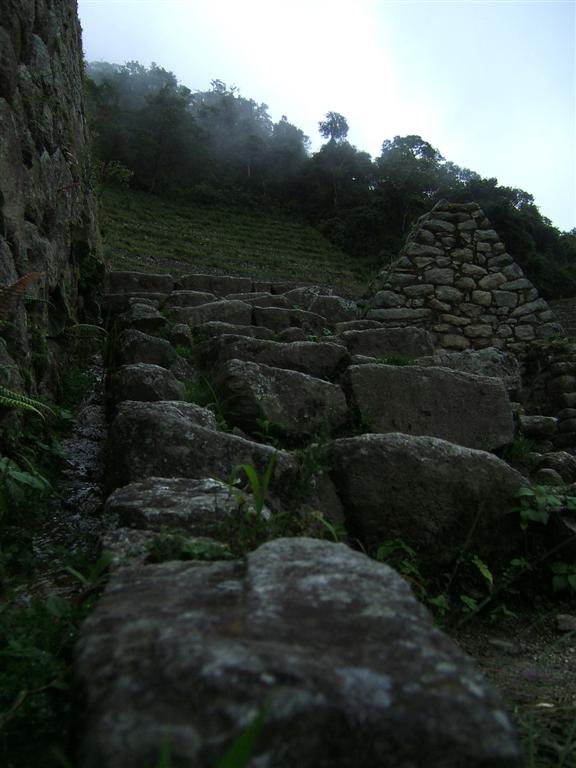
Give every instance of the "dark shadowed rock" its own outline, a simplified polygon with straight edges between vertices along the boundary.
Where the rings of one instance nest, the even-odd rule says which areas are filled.
[[[110,312],[114,313],[126,311],[133,302],[142,303],[148,303],[156,308],[160,306],[166,298],[166,294],[162,293],[152,293],[144,291],[137,291],[130,293],[105,294],[100,301],[103,312]]]
[[[198,291],[174,291],[167,297],[163,307],[165,310],[173,307],[193,307],[202,305],[217,301],[217,297],[213,293]]]
[[[422,366],[429,366],[440,367],[485,376],[498,378],[503,382],[507,390],[513,392],[519,390],[521,386],[521,377],[520,368],[517,358],[513,355],[493,347],[489,347],[481,350],[466,350],[459,352],[452,352],[444,350],[439,350],[430,356],[418,358],[417,365]]]
[[[167,316],[172,320],[179,323],[186,323],[191,327],[195,327],[211,321],[226,322],[237,325],[250,325],[252,321],[252,306],[241,301],[234,301],[222,300],[195,306],[182,307],[173,306],[166,310]]]
[[[107,291],[112,294],[125,293],[132,294],[138,292],[154,293],[159,294],[168,294],[174,288],[174,279],[169,275],[158,275],[146,273],[123,271],[114,271],[108,273],[106,277],[106,283]]]
[[[183,400],[183,385],[177,379],[172,372],[160,366],[143,363],[121,366],[110,377],[109,391],[112,401],[116,403],[125,400],[151,401],[166,400]]]
[[[368,365],[349,366],[345,374],[343,384],[349,391],[367,432],[402,432],[415,435],[429,435],[472,448],[492,450],[511,443],[514,436],[512,410],[505,388],[500,380],[438,368],[412,366]]]
[[[326,342],[300,342],[284,343],[225,335],[198,347],[198,359],[206,366],[217,367],[232,359],[247,360],[279,368],[296,370],[318,378],[333,379],[346,367],[349,361],[349,354],[344,346]]]
[[[415,437],[397,433],[382,435],[366,435],[334,441],[331,448],[332,475],[351,525],[364,543],[370,547],[376,547],[386,540],[398,538],[415,549],[419,563],[434,568],[449,566],[468,547],[480,552],[487,561],[503,552],[508,553],[518,546],[521,533],[516,512],[511,514],[517,491],[530,483],[503,461],[488,453],[463,447],[432,437]]]
[[[249,432],[261,430],[257,420],[263,420],[281,428],[284,433],[291,436],[309,435],[322,428],[333,430],[344,424],[348,416],[347,404],[342,389],[338,386],[302,373],[251,362],[232,359],[219,368],[216,384],[227,418],[230,422]]]
[[[353,355],[359,354],[377,358],[395,355],[400,355],[415,358],[432,354],[434,350],[432,339],[428,332],[419,328],[407,327],[405,328],[381,328],[356,331],[345,331],[339,335],[339,339]]]
[[[229,323],[218,321],[209,321],[195,327],[194,332],[198,339],[210,338],[215,336],[228,335],[236,335],[264,339],[275,339],[275,332],[267,328],[250,325],[236,325]]]
[[[162,747],[168,745],[172,764],[210,768],[216,764],[232,741],[264,709],[264,726],[257,739],[249,765],[273,768],[395,768],[413,766],[432,768],[519,768],[521,759],[514,733],[500,700],[460,650],[437,629],[404,580],[391,569],[343,546],[311,539],[277,539],[252,552],[245,562],[175,563],[122,569],[114,574],[99,605],[83,625],[76,651],[75,671],[77,690],[87,705],[79,758],[80,768],[156,768]]]
[[[354,301],[333,295],[326,295],[326,291],[319,287],[312,286],[305,288],[293,289],[285,294],[285,298],[292,304],[300,307],[305,310],[321,315],[330,325],[359,319],[360,310]]]
[[[130,305],[128,310],[122,314],[118,316],[117,321],[119,329],[134,329],[146,333],[154,334],[154,333],[162,330],[166,325],[166,319],[154,306],[145,303],[135,302]]]
[[[130,329],[122,332],[118,337],[114,351],[117,365],[129,365],[137,363],[146,363],[168,368],[175,362],[177,356],[175,350],[167,340],[146,334],[140,331]]]
[[[259,292],[254,293],[243,293],[231,294],[226,297],[229,300],[241,300],[253,306],[262,307],[290,308],[290,304],[283,295],[277,295],[269,293]]]
[[[311,334],[320,333],[326,325],[326,320],[320,315],[303,310],[295,309],[286,309],[275,307],[266,307],[254,306],[253,313],[253,321],[255,325],[262,326],[278,332],[288,327],[299,327]]]
[[[106,501],[105,512],[114,518],[120,527],[157,531],[165,529],[182,532],[193,535],[212,536],[226,516],[237,513],[239,504],[238,497],[226,483],[210,478],[193,479],[152,477],[140,482],[135,482],[114,491]]]
[[[276,455],[273,485],[280,493],[288,493],[295,476],[296,462],[288,453],[223,432],[217,432],[214,414],[209,410],[190,403],[164,401],[153,403],[126,401],[119,405],[118,412],[111,425],[109,436],[109,452],[108,477],[111,488],[152,477],[216,478],[227,481],[238,464],[251,464],[262,476],[274,456]]]

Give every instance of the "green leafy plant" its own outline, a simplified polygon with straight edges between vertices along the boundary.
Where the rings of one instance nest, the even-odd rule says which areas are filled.
[[[378,357],[375,362],[378,364],[394,366],[410,366],[415,364],[415,360],[411,357],[400,355],[390,355],[388,356]]]
[[[26,504],[30,496],[43,497],[47,496],[52,490],[51,485],[46,477],[35,471],[24,471],[13,461],[6,457],[0,457],[0,521],[11,512],[15,512],[17,508]]]
[[[556,494],[551,492],[549,487],[536,485],[529,487],[523,487],[517,492],[518,504],[516,508],[520,515],[522,529],[526,530],[531,522],[535,522],[543,524],[547,524],[552,512],[561,508],[563,504],[562,499]]]
[[[250,487],[252,499],[251,507],[256,517],[260,518],[262,515],[270,484],[277,460],[277,454],[274,452],[261,478],[253,467],[248,464],[237,465],[233,470],[229,482],[230,487],[235,489],[237,481],[241,478],[242,474],[246,477]],[[243,504],[247,504],[244,498]]]
[[[189,402],[208,408],[213,411],[219,428],[223,430],[227,430],[228,426],[225,415],[224,404],[218,395],[209,379],[203,375],[198,378],[185,384],[184,391],[184,399]]]
[[[9,408],[23,409],[34,413],[44,419],[47,414],[54,415],[53,409],[45,403],[12,390],[0,384],[0,405]]]
[[[568,589],[576,593],[576,563],[559,562],[555,562],[548,565],[553,574],[552,581],[553,590],[556,592]]]

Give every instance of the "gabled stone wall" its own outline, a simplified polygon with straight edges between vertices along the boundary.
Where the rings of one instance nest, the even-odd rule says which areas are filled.
[[[432,332],[437,347],[452,350],[477,349],[493,346],[511,351],[522,356],[531,341],[563,335],[563,330],[551,309],[509,254],[481,208],[476,203],[456,204],[441,201],[430,212],[419,219],[398,259],[380,273],[373,287],[366,316],[389,326],[416,325]]]

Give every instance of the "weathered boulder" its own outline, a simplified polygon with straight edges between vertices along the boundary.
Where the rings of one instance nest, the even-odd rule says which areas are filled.
[[[247,360],[279,368],[296,370],[318,378],[333,379],[348,365],[350,359],[346,348],[341,345],[327,342],[300,342],[284,343],[225,335],[198,346],[197,352],[199,361],[205,366],[218,367],[231,359]]]
[[[279,295],[262,292],[258,292],[254,293],[243,293],[231,294],[226,297],[229,300],[241,300],[253,306],[262,307],[271,307],[288,309],[291,305],[283,295]]]
[[[340,334],[346,331],[352,330],[356,331],[378,329],[382,328],[381,324],[375,320],[360,319],[336,323],[335,328],[336,332]]]
[[[279,342],[289,343],[297,341],[308,341],[308,334],[302,328],[292,327],[288,327],[275,334],[274,339]]]
[[[195,327],[211,321],[226,322],[237,325],[250,325],[252,321],[252,306],[241,301],[235,301],[221,300],[195,306],[182,307],[173,306],[166,310],[167,316],[172,320],[179,323],[186,323],[191,327]]]
[[[432,354],[434,350],[432,339],[429,333],[419,328],[408,327],[404,328],[380,328],[374,329],[345,331],[339,335],[339,339],[353,355],[358,354],[377,358],[398,355],[414,358]]]
[[[131,329],[121,332],[117,339],[114,351],[117,366],[146,363],[168,368],[176,361],[176,352],[172,346],[167,340],[146,334],[137,330]]]
[[[287,309],[276,307],[269,307],[254,306],[253,313],[253,321],[255,325],[262,326],[278,332],[288,327],[299,327],[311,334],[320,333],[326,325],[326,320],[320,315],[303,310],[295,309]]]
[[[246,562],[174,563],[122,569],[114,574],[97,607],[83,625],[76,651],[75,672],[77,691],[87,705],[78,763],[84,768],[154,768],[162,751],[168,749],[172,765],[214,766],[233,740],[263,711],[263,724],[249,764],[279,768],[361,768],[411,766],[451,768],[517,768],[522,762],[513,730],[500,700],[460,650],[434,626],[425,609],[417,603],[405,581],[391,569],[343,546],[311,539],[277,539],[249,554]]]
[[[274,339],[276,335],[273,331],[267,328],[250,325],[236,325],[231,323],[218,321],[213,320],[199,325],[194,328],[194,334],[198,340],[224,335],[230,335],[245,336],[253,338],[266,339]]]
[[[232,359],[220,367],[215,383],[228,421],[249,432],[261,430],[260,419],[280,428],[286,435],[295,437],[309,435],[323,428],[332,431],[345,423],[348,417],[347,403],[342,389],[338,386],[300,372],[277,368],[252,362]]]
[[[131,303],[127,311],[117,317],[117,321],[119,329],[134,329],[146,333],[153,334],[163,329],[166,325],[166,318],[153,305],[146,303]]]
[[[190,403],[164,401],[152,403],[125,401],[118,406],[118,412],[111,425],[109,436],[108,465],[108,480],[113,488],[154,476],[160,477],[213,478],[228,480],[237,464],[250,464],[262,475],[276,454],[273,485],[280,493],[287,493],[295,478],[296,462],[288,453],[223,432],[217,432],[214,414],[209,410]]]
[[[547,469],[551,469],[556,471],[560,476],[564,483],[572,483],[576,482],[576,456],[564,451],[559,451],[545,454],[538,457],[535,463],[536,470]]]
[[[200,536],[212,536],[218,529],[225,517],[237,513],[239,505],[238,497],[227,483],[211,478],[192,479],[182,478],[166,478],[152,477],[139,482],[134,482],[117,489],[108,497],[105,507],[105,513],[115,520],[119,527],[157,531],[165,529]]]
[[[217,301],[216,295],[212,293],[199,291],[173,291],[166,299],[163,305],[164,310],[174,307],[195,307]]]
[[[360,316],[360,310],[354,301],[337,296],[327,294],[323,288],[313,286],[305,288],[294,289],[286,293],[285,297],[287,301],[306,310],[322,316],[331,325],[342,322],[357,320]]]
[[[466,350],[458,352],[453,352],[445,350],[438,350],[433,355],[418,358],[417,365],[422,366],[431,366],[451,369],[473,374],[498,378],[503,382],[507,390],[511,392],[517,392],[521,387],[521,375],[519,363],[515,356],[494,347],[488,347],[480,350]]]
[[[129,365],[122,366],[114,372],[110,378],[109,391],[112,401],[116,403],[125,400],[149,401],[168,400],[182,400],[184,387],[181,382],[176,378],[172,372],[160,366],[146,363],[137,363]]]
[[[463,446],[485,450],[494,450],[512,442],[514,435],[512,409],[502,382],[496,379],[439,368],[413,366],[369,365],[351,365],[344,374],[343,386],[348,390],[362,421],[370,432],[401,432],[414,435],[427,435],[444,439]]]
[[[349,524],[365,545],[372,549],[389,539],[399,538],[416,550],[418,560],[425,566],[435,568],[449,566],[466,548],[480,552],[486,561],[513,550],[518,543],[521,531],[516,514],[509,514],[515,503],[515,495],[522,486],[529,485],[528,481],[503,461],[488,453],[463,447],[432,437],[417,437],[397,433],[382,435],[365,435],[333,441],[330,451],[332,476],[344,505]]]
[[[115,293],[105,294],[100,301],[102,312],[116,313],[126,311],[133,302],[143,303],[147,303],[157,308],[163,303],[166,298],[166,294],[162,293],[152,293],[144,291],[136,291],[129,293]]]

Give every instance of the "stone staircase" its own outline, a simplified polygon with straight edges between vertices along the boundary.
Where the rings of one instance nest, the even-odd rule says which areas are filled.
[[[515,431],[509,395],[520,387],[516,360],[497,349],[436,354],[428,332],[419,328],[388,328],[364,318],[355,303],[314,287],[262,283],[234,277],[191,275],[176,281],[165,275],[110,273],[104,305],[112,320],[113,361],[108,388],[110,418],[106,549],[112,551],[114,570],[106,591],[81,631],[75,662],[76,686],[86,705],[80,761],[83,768],[153,768],[168,753],[171,765],[214,766],[237,736],[263,720],[249,766],[520,766],[520,750],[499,698],[456,646],[436,628],[405,582],[393,569],[333,539],[344,527],[371,554],[386,540],[399,539],[416,550],[424,569],[448,568],[470,542],[489,561],[512,551],[520,529],[507,513],[512,498],[527,480],[491,452],[512,441]]]

